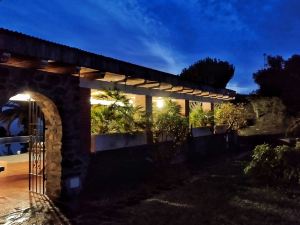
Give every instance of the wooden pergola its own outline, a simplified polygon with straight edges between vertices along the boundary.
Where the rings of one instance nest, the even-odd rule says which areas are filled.
[[[169,97],[179,99],[210,102],[220,102],[234,99],[235,92],[227,89],[218,89],[207,86],[196,84],[182,80],[179,76],[152,69],[126,62],[62,45],[43,40],[19,33],[3,29],[0,29],[0,64],[8,66],[17,67],[28,69],[33,69],[57,74],[77,76],[80,78],[80,87],[92,89],[107,89],[116,88],[127,93],[154,96]]]

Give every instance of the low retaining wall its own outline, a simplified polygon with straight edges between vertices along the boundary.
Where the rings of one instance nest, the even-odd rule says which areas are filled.
[[[103,151],[120,149],[125,148],[135,147],[147,145],[147,136],[145,132],[142,132],[134,134],[123,133],[119,133],[99,135],[92,135],[91,140],[91,152],[96,153],[94,152],[99,152]],[[192,128],[191,133],[192,137],[195,138],[204,137],[213,135],[213,132],[211,127],[202,127],[200,128]],[[161,143],[171,141],[172,139],[166,135],[162,134],[157,140]],[[220,133],[216,135],[222,135],[223,132],[219,131]]]
[[[199,128],[193,128],[191,129],[191,133],[192,137],[198,137],[211,135],[213,134],[212,129],[211,127],[203,127]]]
[[[98,152],[123,148],[145,145],[147,144],[147,137],[146,133],[142,132],[141,133],[131,134],[116,133],[114,134],[94,135],[92,135],[91,140],[91,151],[94,152]]]
[[[89,167],[89,171],[87,174],[87,179],[85,185],[84,192],[89,194],[96,193],[103,193],[103,197],[105,197],[106,190],[118,190],[122,185],[130,183],[130,187],[133,187],[137,184],[146,179],[152,174],[157,165],[152,162],[151,157],[151,153],[159,148],[161,150],[168,149],[170,146],[170,142],[164,142],[151,145],[147,145],[116,149],[109,151],[99,151],[94,154],[92,154]],[[189,139],[186,144],[182,146],[184,150],[182,155],[190,157],[191,160],[203,159],[206,155],[213,154],[220,154],[226,150],[226,140],[223,135],[208,135]],[[182,162],[182,160],[176,160],[174,161]]]

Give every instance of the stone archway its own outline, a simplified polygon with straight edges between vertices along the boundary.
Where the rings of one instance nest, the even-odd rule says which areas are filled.
[[[45,138],[46,160],[46,175],[47,173],[46,182],[46,195],[51,198],[54,199],[59,197],[61,192],[61,178],[62,170],[61,166],[62,158],[61,150],[62,144],[62,122],[57,108],[53,101],[47,97],[41,94],[34,92],[29,92],[28,93],[37,103],[44,115],[46,131],[45,132]]]
[[[54,102],[48,97],[44,95],[37,92],[29,91],[25,91],[23,92],[18,92],[8,97],[8,99],[14,96],[21,94],[25,94],[36,103],[40,110],[42,111],[44,119],[45,133],[44,139],[46,153],[45,162],[45,172],[46,176],[45,183],[45,193],[48,197],[52,199],[56,199],[60,196],[62,188],[62,179],[61,181],[62,173],[62,122],[61,117],[57,108]],[[29,101],[29,99],[24,99],[20,101]]]
[[[31,93],[32,97],[39,102],[39,105],[46,117],[46,122],[47,130],[46,134],[48,141],[47,141],[48,154],[47,159],[48,163],[47,168],[48,175],[47,179],[46,190],[47,195],[52,199],[63,198],[71,198],[79,193],[82,187],[82,182],[86,174],[89,161],[90,126],[89,115],[90,103],[89,101],[90,95],[89,91],[83,90],[79,85],[79,77],[66,74],[59,74],[51,73],[30,69],[25,69],[14,67],[7,67],[0,65],[0,105],[4,104],[13,96],[19,93]]]

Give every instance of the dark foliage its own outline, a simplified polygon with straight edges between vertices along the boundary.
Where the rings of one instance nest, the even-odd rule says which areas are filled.
[[[267,68],[260,70],[253,74],[253,77],[255,81],[260,87],[258,91],[258,95],[269,96],[276,96],[282,99],[283,103],[287,106],[288,112],[295,116],[300,110],[300,104],[299,100],[300,90],[299,88],[300,84],[300,55],[293,55],[290,59],[285,60],[280,56],[267,56]]]
[[[284,146],[278,146],[274,148],[267,144],[266,144],[256,146],[253,152],[252,160],[249,164],[245,169],[245,173],[253,176],[263,180],[267,182],[274,182],[281,181],[289,183],[300,184],[300,151],[298,147],[294,148],[283,145]]]
[[[187,68],[183,69],[183,70],[180,75],[183,79],[188,81],[195,82],[196,82],[203,85],[208,85],[217,88],[225,88],[227,84],[233,76],[234,74],[235,69],[233,65],[225,61],[223,61],[216,59],[209,58],[205,58],[205,59],[200,60],[193,64]]]
[[[286,135],[289,137],[300,137],[300,118],[299,118],[292,120],[289,125],[286,131]]]

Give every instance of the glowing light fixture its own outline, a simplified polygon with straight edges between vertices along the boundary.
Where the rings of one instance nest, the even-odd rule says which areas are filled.
[[[156,105],[157,107],[161,109],[162,108],[164,107],[164,103],[163,99],[159,98],[158,100],[157,98]]]
[[[9,100],[14,101],[29,101],[31,98],[32,97],[28,94],[22,93],[24,94],[18,94],[10,98]]]

